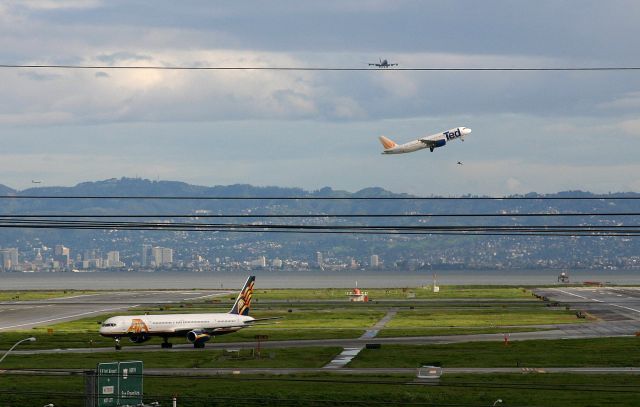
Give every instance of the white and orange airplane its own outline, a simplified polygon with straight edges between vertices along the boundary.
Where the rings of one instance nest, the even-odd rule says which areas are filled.
[[[428,136],[409,142],[400,145],[384,136],[380,136],[379,139],[384,148],[383,154],[397,154],[408,153],[427,148],[429,148],[432,153],[435,148],[441,147],[446,145],[446,143],[457,139],[464,141],[464,137],[468,135],[473,131],[466,127],[458,127],[440,133]]]
[[[227,313],[185,314],[172,314],[117,316],[112,317],[103,322],[99,332],[102,336],[114,338],[116,350],[121,349],[120,338],[129,338],[130,342],[139,343],[147,342],[153,336],[158,336],[163,338],[162,348],[171,348],[172,344],[168,342],[169,337],[184,337],[197,348],[202,348],[207,341],[215,336],[232,333],[246,327],[255,326],[256,322],[280,318],[254,318],[249,316],[255,276],[250,276],[241,290],[231,311]]]

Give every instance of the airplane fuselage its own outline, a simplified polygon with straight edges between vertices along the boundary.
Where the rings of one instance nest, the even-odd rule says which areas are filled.
[[[248,321],[254,321],[253,317],[226,313],[209,313],[207,314],[174,314],[152,315],[117,316],[106,319],[100,329],[100,335],[107,337],[139,337],[144,338],[152,336],[170,337],[183,336],[192,331],[201,332],[213,336],[229,333],[242,329],[244,325],[249,326]]]
[[[471,129],[464,127],[458,127],[443,132],[428,136],[412,141],[385,149],[381,154],[399,154],[408,153],[428,148],[432,151],[436,148],[444,146],[449,142],[458,139],[462,139],[471,133]]]

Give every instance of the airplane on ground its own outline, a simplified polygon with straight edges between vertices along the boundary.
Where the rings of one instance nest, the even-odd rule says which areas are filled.
[[[398,144],[384,136],[380,136],[379,139],[384,148],[383,154],[397,154],[408,153],[423,149],[428,147],[432,153],[435,148],[441,147],[446,145],[446,143],[457,139],[464,141],[464,137],[468,135],[473,131],[466,127],[458,127],[440,133],[418,139],[413,141],[398,145]]]
[[[36,180],[34,180],[30,181],[34,184],[38,184],[42,183],[42,181]]]
[[[379,68],[388,68],[394,66],[398,66],[398,64],[396,63],[389,63],[387,59],[382,60],[380,57],[379,62],[380,63],[370,63],[367,65],[371,66],[375,66]]]
[[[184,337],[197,348],[204,348],[205,342],[215,336],[235,332],[243,328],[252,326],[259,321],[278,319],[280,317],[256,319],[248,316],[252,299],[255,276],[250,276],[243,287],[229,313],[183,314],[170,314],[123,316],[114,316],[103,322],[99,331],[100,335],[114,338],[116,351],[121,349],[120,338],[128,337],[131,342],[140,343],[148,341],[153,336],[158,336],[163,338],[162,348],[171,348],[172,344],[168,342],[169,337]]]

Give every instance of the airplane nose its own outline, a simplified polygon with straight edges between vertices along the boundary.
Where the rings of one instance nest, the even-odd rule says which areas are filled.
[[[468,128],[464,127],[462,130],[463,135],[467,135],[473,132],[472,131],[472,130]]]

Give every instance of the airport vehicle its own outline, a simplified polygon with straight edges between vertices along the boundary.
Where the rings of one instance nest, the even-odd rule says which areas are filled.
[[[399,145],[385,136],[380,136],[379,139],[384,148],[383,154],[398,154],[414,152],[422,149],[429,148],[432,153],[436,148],[445,146],[447,143],[457,139],[464,141],[464,137],[468,135],[473,131],[466,127],[458,127],[440,133],[425,137]]]
[[[389,63],[387,59],[382,60],[380,57],[379,62],[380,63],[370,63],[367,65],[371,66],[375,66],[379,68],[388,68],[394,66],[398,66],[398,64],[396,63]]]
[[[256,319],[249,316],[251,302],[255,280],[255,276],[250,276],[243,287],[229,313],[181,314],[140,315],[128,316],[114,316],[103,322],[99,331],[102,336],[114,338],[116,350],[121,349],[120,338],[126,338],[135,343],[142,343],[148,341],[153,336],[159,336],[163,338],[162,348],[171,348],[172,344],[167,341],[171,337],[184,337],[197,348],[203,348],[206,342],[215,336],[234,332],[253,325],[259,321],[276,319],[278,318],[266,318]]]

